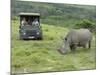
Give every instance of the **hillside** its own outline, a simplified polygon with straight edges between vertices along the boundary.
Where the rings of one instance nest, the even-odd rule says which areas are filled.
[[[21,12],[37,12],[41,14],[41,23],[48,24],[63,26],[65,26],[69,27],[69,26],[73,27],[73,25],[74,25],[81,20],[86,19],[88,19],[94,21],[96,20],[96,6],[92,6],[86,5],[87,6],[82,5],[66,4],[49,3],[31,2],[26,2],[22,1],[12,0],[11,7],[12,17],[13,17],[17,16],[18,18],[18,14]]]

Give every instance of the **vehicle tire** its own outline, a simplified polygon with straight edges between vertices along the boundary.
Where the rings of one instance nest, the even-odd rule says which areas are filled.
[[[43,38],[41,37],[36,38],[39,40],[43,40]]]

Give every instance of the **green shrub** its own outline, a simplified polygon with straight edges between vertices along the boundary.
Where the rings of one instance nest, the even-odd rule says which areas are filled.
[[[20,19],[16,16],[12,16],[14,17],[11,17],[11,19],[16,21],[16,20]]]
[[[94,22],[90,20],[85,19],[81,21],[75,25],[75,28],[86,28],[90,30],[91,32],[95,32],[96,28],[96,26],[95,22]]]

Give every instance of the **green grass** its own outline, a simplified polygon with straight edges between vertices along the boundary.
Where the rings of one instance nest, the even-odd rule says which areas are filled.
[[[39,72],[56,71],[64,71],[79,70],[90,69],[94,69],[96,68],[95,53],[96,52],[95,45],[95,38],[93,39],[92,46],[91,50],[88,49],[78,48],[76,52],[74,53],[72,53],[69,49],[69,53],[65,55],[61,55],[57,50],[62,44],[64,36],[66,35],[69,30],[68,28],[59,27],[51,25],[48,25],[42,24],[43,36],[44,39],[39,41],[33,40],[26,41],[22,40],[19,40],[19,25],[18,21],[14,20],[13,22],[12,20],[12,43],[11,47],[12,51],[12,68],[12,72],[18,72],[16,73],[25,72]]]

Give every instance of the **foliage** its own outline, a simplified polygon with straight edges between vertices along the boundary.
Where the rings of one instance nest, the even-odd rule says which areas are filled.
[[[95,32],[96,26],[95,22],[85,19],[83,20],[82,20],[74,26],[77,28],[86,28],[93,32]]]
[[[68,27],[72,27],[79,21],[81,20],[79,19],[84,19],[95,20],[96,18],[96,7],[94,6],[84,5],[86,6],[82,5],[67,4],[47,3],[35,2],[31,2],[25,1],[27,2],[23,1],[19,1],[11,0],[12,1],[11,5],[11,9],[12,17],[17,16],[19,16],[17,15],[21,12],[31,12],[40,13],[41,15],[41,21],[42,19],[41,23],[50,25],[61,26]]]

